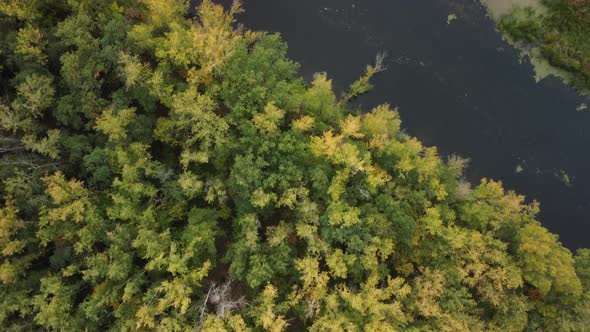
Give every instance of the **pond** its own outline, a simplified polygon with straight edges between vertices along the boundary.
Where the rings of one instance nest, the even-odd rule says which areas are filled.
[[[301,64],[301,74],[309,80],[314,72],[325,71],[333,79],[336,89],[343,90],[362,73],[365,65],[372,62],[379,50],[388,52],[387,70],[376,77],[374,90],[356,101],[358,107],[367,110],[380,103],[387,102],[398,107],[406,131],[428,145],[437,145],[441,156],[456,154],[472,159],[467,176],[475,184],[483,177],[502,180],[505,186],[541,203],[540,221],[560,238],[568,248],[590,247],[590,239],[587,235],[590,228],[590,154],[583,152],[590,144],[590,110],[579,106],[587,101],[556,78],[548,78],[535,83],[533,68],[527,61],[520,61],[519,52],[505,42],[482,6],[474,0],[250,0],[245,3],[246,12],[238,18],[250,29],[279,32],[288,43],[290,57]]]

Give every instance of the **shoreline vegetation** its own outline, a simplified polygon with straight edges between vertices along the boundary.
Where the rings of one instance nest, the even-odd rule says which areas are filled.
[[[516,8],[524,8],[529,7],[539,12],[545,12],[545,7],[542,5],[541,0],[479,0],[488,10],[493,19],[499,19],[504,16],[509,14]]]
[[[502,32],[509,42],[522,51],[522,55],[528,57],[535,70],[535,79],[538,81],[550,75],[558,77],[578,91],[581,95],[588,95],[590,91],[590,1],[584,0],[482,0],[483,4],[487,7],[491,15],[497,22],[498,29]]]
[[[238,1],[227,10],[208,0],[203,0],[195,17],[188,18],[185,0],[6,0],[0,3],[0,318],[3,331],[466,331],[586,331],[590,326],[590,249],[580,249],[574,254],[538,222],[539,202],[525,203],[524,197],[503,188],[501,182],[484,179],[474,187],[463,178],[466,160],[456,156],[440,157],[435,149],[404,133],[397,110],[386,103],[360,114],[349,109],[347,102],[371,89],[370,79],[384,68],[381,53],[341,99],[336,96],[327,73],[317,73],[310,83],[297,76],[298,64],[287,58],[287,45],[278,35],[252,31],[236,23],[235,16],[243,11]]]

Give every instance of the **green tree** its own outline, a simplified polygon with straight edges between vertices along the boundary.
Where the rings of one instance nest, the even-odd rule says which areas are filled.
[[[227,11],[210,1],[202,1],[195,17],[186,17],[187,2],[174,0],[34,1],[4,1],[0,6],[0,54],[1,67],[0,102],[0,324],[6,331],[132,331],[141,330],[180,331],[198,329],[206,331],[362,330],[411,331],[584,331],[589,327],[589,250],[580,250],[575,256],[536,220],[539,203],[525,204],[524,197],[503,189],[501,182],[484,179],[473,190],[461,175],[466,162],[455,157],[443,162],[435,149],[402,132],[398,111],[385,103],[361,115],[349,111],[347,102],[370,89],[370,79],[383,68],[379,60],[351,85],[349,93],[339,100],[326,73],[316,74],[309,84],[297,76],[298,65],[286,57],[286,44],[277,36],[248,31],[234,21],[241,8],[237,0]]]

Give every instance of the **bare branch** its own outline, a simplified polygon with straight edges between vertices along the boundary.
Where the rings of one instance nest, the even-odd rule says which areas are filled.
[[[203,322],[204,324],[204,319],[206,311],[207,304],[211,293],[212,291],[216,286],[216,285],[214,282],[210,287],[208,291],[205,299],[201,308],[200,307],[199,322],[199,326],[202,326]]]
[[[244,11],[241,0],[234,0],[232,3],[230,10],[230,16],[232,16],[232,17],[237,14],[243,13]]]
[[[221,318],[225,317],[226,313],[227,313],[234,309],[247,305],[244,296],[234,299],[232,297],[232,288],[231,286],[233,281],[231,278],[220,285],[213,283],[210,286],[204,301],[200,309],[199,320],[198,327],[203,325],[207,311],[207,307],[209,304],[215,306],[216,315]]]
[[[24,146],[15,146],[17,147],[4,148],[0,147],[0,153],[5,153],[7,152],[19,150],[23,150],[24,148]]]
[[[237,299],[232,299],[231,294],[231,284],[234,280],[229,279],[220,286],[214,288],[212,293],[210,302],[216,306],[216,312],[217,316],[223,318],[226,313],[234,309],[242,306],[246,304],[244,297],[241,297]]]
[[[384,64],[384,60],[386,59],[388,55],[386,51],[379,51],[376,56],[375,63],[375,68],[376,72],[381,72],[387,70],[387,68]]]

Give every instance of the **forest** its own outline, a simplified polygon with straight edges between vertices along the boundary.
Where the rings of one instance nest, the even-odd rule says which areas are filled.
[[[539,204],[503,187],[501,182],[485,178],[473,186],[462,175],[468,161],[456,155],[444,156],[403,131],[397,108],[386,103],[364,112],[355,111],[348,102],[371,89],[371,78],[384,69],[380,60],[368,65],[344,95],[337,94],[327,73],[316,73],[310,83],[298,76],[299,65],[287,58],[287,45],[279,35],[248,30],[234,19],[243,11],[238,0],[228,8],[203,0],[194,17],[187,15],[188,3],[178,0],[6,0],[0,1],[0,326],[2,331],[586,331],[590,330],[590,249],[571,252],[537,220]]]

